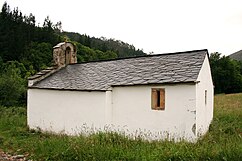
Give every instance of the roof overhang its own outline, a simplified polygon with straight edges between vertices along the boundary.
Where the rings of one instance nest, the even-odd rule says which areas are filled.
[[[34,87],[32,86],[27,88],[30,89],[34,89],[47,90],[51,90],[68,91],[75,91],[92,92],[101,92],[112,91],[113,88],[118,87],[123,87],[140,86],[158,86],[171,85],[169,86],[174,85],[185,85],[183,84],[190,85],[194,85],[200,82],[201,81],[191,81],[187,82],[178,82],[168,83],[170,82],[164,83],[157,83],[141,84],[124,85],[112,85],[110,88],[101,90],[97,89],[76,89],[60,88],[44,88]]]
[[[45,90],[49,90],[64,91],[76,91],[91,92],[105,92],[108,90],[95,90],[91,89],[93,90],[87,89],[66,89],[68,88],[65,89],[61,88],[63,89],[53,88],[46,88],[32,87],[28,87],[28,89],[36,89]]]

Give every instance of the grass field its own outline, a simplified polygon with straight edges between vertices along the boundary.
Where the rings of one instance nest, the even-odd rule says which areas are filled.
[[[10,108],[0,107],[0,149],[1,149],[12,154],[23,154],[34,160],[171,160],[185,160],[189,161],[194,160],[207,160],[242,161],[242,94],[232,94],[228,95],[215,95],[215,105],[214,118],[208,133],[195,144],[191,143],[183,142],[176,143],[167,141],[158,141],[150,142],[139,140],[130,140],[124,137],[114,133],[100,133],[92,135],[88,137],[81,136],[75,137],[69,137],[64,135],[58,136],[50,134],[41,133],[37,131],[28,131],[26,123],[26,108],[22,107],[12,107]]]

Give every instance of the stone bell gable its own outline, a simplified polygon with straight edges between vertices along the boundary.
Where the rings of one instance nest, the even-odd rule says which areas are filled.
[[[77,52],[76,47],[73,43],[69,42],[62,42],[53,47],[53,66],[51,67],[49,67],[35,74],[35,75],[28,78],[28,85],[29,87],[42,80],[48,77],[67,65],[69,64],[73,64],[77,63],[77,55],[76,57]]]
[[[57,68],[65,66],[69,64],[72,64],[77,63],[77,59],[76,54],[77,51],[75,45],[70,42],[62,42],[53,47],[53,56],[54,66],[59,67]]]

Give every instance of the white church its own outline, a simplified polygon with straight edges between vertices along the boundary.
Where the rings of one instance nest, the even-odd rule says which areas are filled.
[[[132,138],[139,137],[149,140],[155,140],[166,139],[179,141],[180,140],[195,142],[198,138],[206,133],[213,118],[213,85],[207,50],[199,50],[137,57],[125,58],[95,62],[77,63],[76,52],[76,47],[71,42],[64,42],[57,45],[53,48],[53,58],[55,66],[46,69],[29,78],[28,83],[28,97],[27,104],[28,114],[27,121],[30,129],[40,129],[43,131],[72,135],[76,135],[101,131],[109,131],[121,133]],[[89,132],[83,129],[89,129]]]

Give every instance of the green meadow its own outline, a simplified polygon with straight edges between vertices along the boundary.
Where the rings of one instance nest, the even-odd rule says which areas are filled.
[[[20,154],[25,155],[27,159],[38,160],[123,160],[158,160],[171,161],[175,160],[194,161],[207,160],[242,161],[242,93],[240,94],[228,94],[230,95],[221,94],[215,96],[214,111],[214,118],[208,133],[206,135],[199,139],[197,143],[190,143],[183,141],[177,143],[170,141],[154,141],[150,142],[140,139],[132,140],[120,135],[116,133],[99,133],[88,136],[78,136],[72,137],[64,135],[56,135],[28,129],[26,119],[26,107],[0,107],[0,149],[12,155]]]

